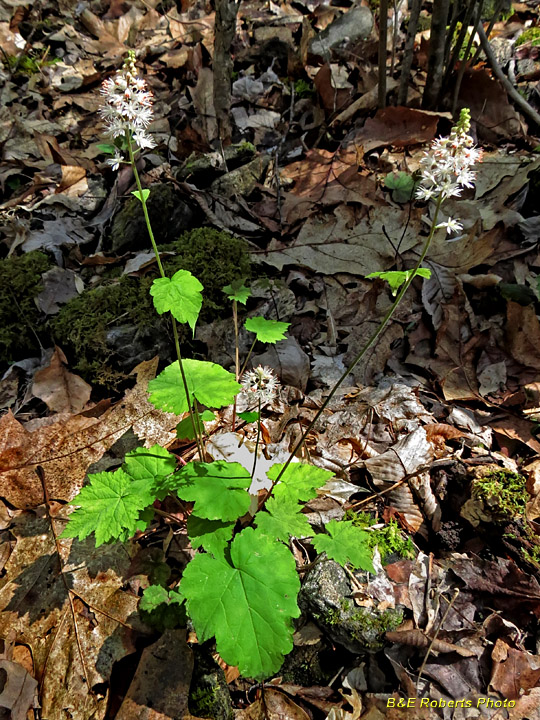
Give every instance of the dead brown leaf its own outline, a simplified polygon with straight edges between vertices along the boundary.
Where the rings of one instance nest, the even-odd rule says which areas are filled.
[[[507,317],[506,328],[507,348],[514,358],[523,365],[540,371],[540,324],[535,312],[534,305],[523,306],[515,302],[507,301]]]
[[[290,224],[306,217],[316,205],[328,206],[344,203],[359,203],[372,207],[380,203],[377,193],[377,186],[373,177],[360,169],[361,157],[358,146],[353,144],[334,152],[323,150],[309,150],[304,159],[290,164],[281,173],[283,178],[294,181],[294,187],[286,195],[282,210],[282,217]]]
[[[435,113],[398,106],[377,111],[375,116],[367,120],[356,140],[357,144],[362,145],[364,154],[376,148],[388,146],[403,147],[431,142],[435,136],[438,122],[441,117],[449,117],[448,113]]]
[[[509,700],[514,700],[538,685],[540,681],[540,656],[536,655],[511,647],[502,639],[498,638],[492,652],[493,667],[490,682],[490,686],[493,690]]]
[[[158,442],[164,445],[175,436],[168,431],[180,421],[173,415],[156,410],[147,400],[147,383],[154,377],[158,362],[158,358],[139,364],[133,372],[137,377],[137,383],[133,389],[128,391],[123,400],[104,412],[100,417],[88,417],[83,414],[76,415],[62,414],[51,424],[30,432],[9,412],[0,419],[0,495],[17,508],[35,507],[43,502],[43,491],[41,482],[36,472],[38,466],[42,466],[49,496],[53,499],[69,501],[77,494],[81,487],[89,465],[96,461],[130,428],[150,446]]]
[[[82,411],[89,401],[92,390],[91,386],[80,377],[68,371],[66,366],[67,360],[65,354],[56,346],[49,365],[35,372],[32,390],[33,394],[44,402],[51,411],[59,413],[78,413]]]

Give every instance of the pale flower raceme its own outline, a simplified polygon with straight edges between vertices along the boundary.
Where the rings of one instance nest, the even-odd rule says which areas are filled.
[[[451,197],[459,197],[463,187],[473,188],[476,173],[471,169],[474,164],[482,161],[483,150],[473,147],[473,139],[468,134],[470,127],[470,113],[469,109],[462,109],[458,123],[453,127],[449,137],[442,137],[435,140],[420,162],[422,178],[421,184],[416,191],[416,199],[428,201],[434,199],[442,202]],[[461,231],[463,226],[455,219],[449,217],[446,221],[438,224],[436,228],[445,228],[448,234]]]
[[[279,387],[279,382],[270,368],[259,366],[258,367],[245,373],[242,380],[242,387],[244,391],[249,397],[254,399],[263,403],[269,402],[276,397]]]
[[[151,148],[155,147],[155,142],[147,132],[147,128],[153,117],[153,95],[148,89],[145,81],[136,74],[134,53],[131,53],[125,61],[123,67],[114,77],[106,79],[103,83],[100,91],[104,98],[105,103],[99,112],[107,126],[107,134],[113,138],[126,137],[139,149]],[[116,170],[124,159],[119,149],[116,155],[107,162]]]

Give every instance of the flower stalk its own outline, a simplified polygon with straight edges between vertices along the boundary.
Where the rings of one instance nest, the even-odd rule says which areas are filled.
[[[114,78],[105,79],[101,90],[106,102],[100,113],[107,125],[107,133],[114,139],[122,137],[129,159],[125,160],[120,149],[117,149],[115,156],[107,162],[116,170],[122,162],[131,165],[137,188],[137,196],[141,203],[146,226],[161,278],[167,277],[163,267],[153,232],[146,202],[148,190],[144,193],[136,163],[136,154],[146,148],[154,147],[155,143],[146,130],[153,117],[152,105],[153,101],[152,93],[148,90],[145,81],[137,75],[135,64],[135,54],[131,50],[122,69]],[[200,458],[204,461],[204,452],[201,427],[196,417],[183,364],[177,326],[174,316],[170,312],[175,348],[195,439]]]
[[[383,333],[413,281],[429,250],[436,230],[444,228],[450,233],[462,225],[450,217],[446,222],[438,222],[443,202],[450,197],[460,195],[462,187],[473,187],[475,174],[470,168],[482,159],[482,150],[473,147],[473,140],[468,134],[470,127],[470,110],[463,109],[457,122],[448,138],[439,138],[433,142],[431,150],[425,153],[421,162],[422,174],[422,183],[417,190],[416,197],[421,200],[436,200],[429,232],[416,265],[401,287],[393,303],[374,332],[349,366],[334,385],[323,403],[301,436],[283,466],[272,487],[280,480],[290,464],[304,445],[307,437],[318,421],[341,385]]]

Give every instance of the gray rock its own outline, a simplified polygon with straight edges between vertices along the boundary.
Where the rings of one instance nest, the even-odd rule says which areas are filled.
[[[138,328],[134,325],[122,325],[113,327],[106,333],[106,344],[114,353],[115,366],[128,373],[139,363],[151,359],[157,354],[163,359],[172,358],[171,344],[163,328],[163,324],[157,320],[155,327],[142,327]]]
[[[355,604],[349,579],[343,568],[336,562],[326,559],[320,559],[305,578],[299,600],[301,608],[311,614],[316,623],[324,630],[333,641],[342,645],[351,652],[358,653],[373,652],[379,650],[384,642],[384,633],[399,626],[403,617],[402,610],[389,608],[381,612],[373,608],[359,607]]]
[[[261,365],[269,367],[274,370],[284,385],[290,385],[298,388],[304,392],[306,388],[310,370],[310,363],[309,358],[300,346],[295,337],[288,337],[272,346],[264,353],[252,357],[251,366],[254,367]]]
[[[310,52],[315,55],[323,57],[326,61],[330,59],[330,51],[336,49],[342,49],[361,40],[366,39],[371,33],[373,26],[373,16],[369,8],[361,6],[362,7],[354,7],[336,19],[315,38],[312,41],[310,45]]]

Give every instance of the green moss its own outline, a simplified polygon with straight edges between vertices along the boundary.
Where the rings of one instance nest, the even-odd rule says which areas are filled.
[[[211,687],[204,687],[198,688],[190,695],[190,704],[199,717],[212,718],[215,705],[218,699],[219,691],[217,687]]]
[[[472,486],[472,497],[483,501],[489,508],[492,515],[503,520],[509,520],[524,513],[526,504],[529,498],[526,488],[526,479],[522,475],[504,470],[488,472],[485,477],[475,480]]]
[[[399,627],[403,621],[403,610],[393,608],[389,608],[380,613],[373,613],[366,609],[360,610],[351,617],[351,621],[357,626],[351,632],[353,638],[361,642],[365,643],[367,638],[373,635],[374,637],[370,644],[370,649],[376,649],[382,645],[383,635],[387,632],[392,631]]]
[[[117,324],[133,324],[139,327],[149,326],[153,323],[161,322],[154,309],[149,291],[152,280],[146,277],[140,280],[124,276],[118,281],[87,290],[67,303],[51,323],[53,335],[57,343],[71,355],[73,368],[91,383],[113,388],[125,379],[125,375],[114,368],[110,361],[113,354],[106,341],[106,332]]]
[[[517,47],[523,44],[530,42],[532,46],[540,46],[540,27],[532,27],[525,30],[515,42],[515,46]]]
[[[72,367],[90,383],[114,389],[125,379],[126,375],[115,367],[114,353],[106,341],[107,332],[118,325],[135,325],[138,329],[155,328],[166,336],[170,331],[169,315],[159,316],[155,311],[149,290],[155,276],[148,275],[140,279],[125,276],[84,292],[66,304],[51,324],[55,340],[70,356]],[[227,233],[208,228],[198,228],[182,235],[177,241],[159,246],[160,251],[174,252],[176,256],[164,259],[165,272],[171,277],[179,269],[189,270],[203,285],[203,302],[200,321],[207,322],[230,312],[230,304],[221,288],[238,278],[250,276],[250,262],[245,241],[235,238]],[[189,347],[191,332],[184,326],[179,326],[180,340]]]
[[[332,608],[327,611],[322,619],[325,624],[330,625],[336,625],[342,623],[342,616],[340,612],[336,608]]]
[[[60,58],[52,57],[49,56],[49,49],[47,46],[40,57],[37,53],[22,54],[17,56],[7,55],[5,57],[7,61],[10,72],[16,75],[23,75],[29,77],[40,72],[42,68],[54,65],[60,61]]]
[[[382,528],[373,530],[368,533],[368,542],[370,548],[378,548],[383,563],[390,556],[395,554],[403,558],[414,558],[416,553],[411,539],[403,533],[394,519],[392,519]],[[374,524],[374,519],[367,513],[355,513],[354,511],[348,510],[345,517],[346,520],[351,520],[354,526],[364,529],[368,528]]]
[[[308,83],[307,81],[300,77],[295,83],[295,96],[298,98],[312,98],[315,94],[315,90],[312,84]]]
[[[28,356],[40,350],[39,335],[43,328],[45,319],[38,309],[35,300],[42,288],[42,274],[51,268],[51,262],[46,254],[38,251],[33,251],[18,257],[13,257],[0,261],[0,364],[5,365]]]

